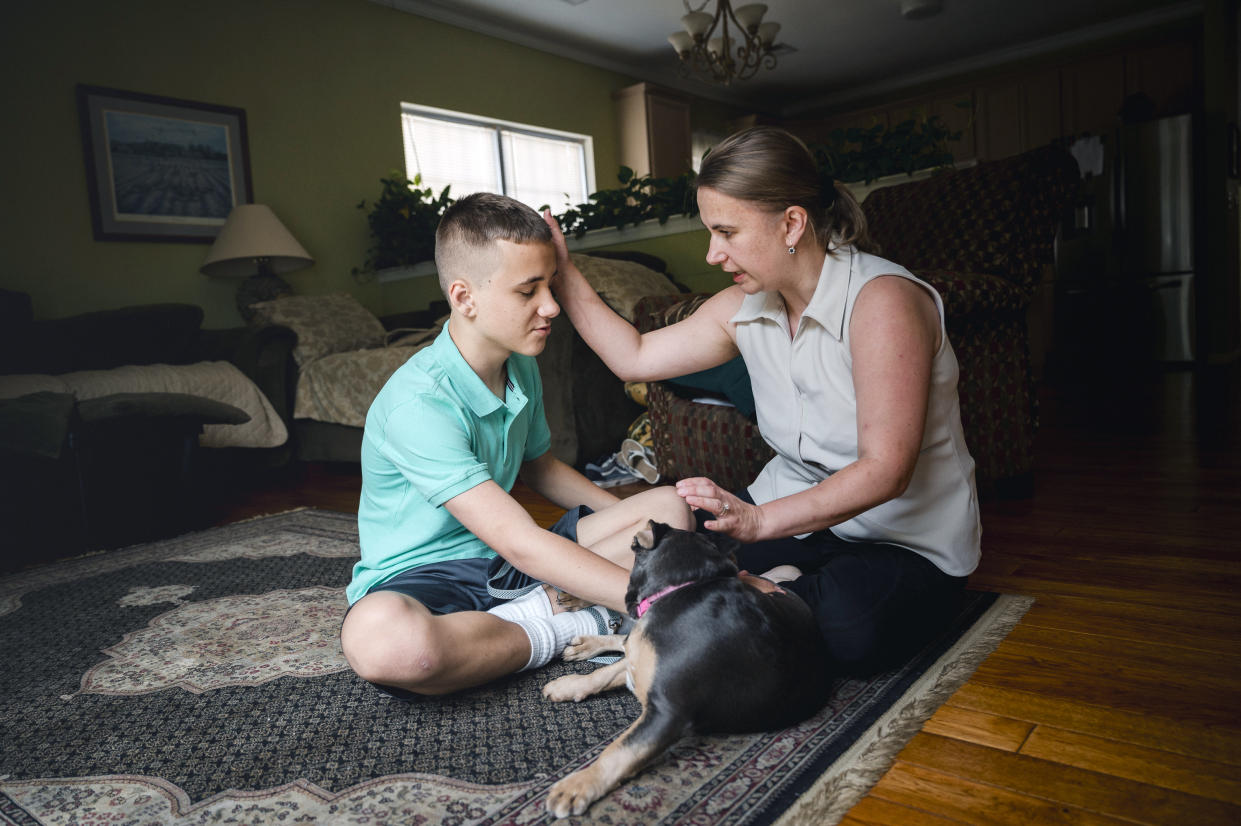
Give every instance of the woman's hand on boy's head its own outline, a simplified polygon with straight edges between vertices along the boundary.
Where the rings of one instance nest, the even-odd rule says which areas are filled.
[[[551,230],[553,245],[556,251],[557,263],[557,268],[562,269],[570,261],[566,241],[562,231],[559,226],[558,222],[552,215],[549,209],[545,209],[542,214],[543,219],[547,224]]]

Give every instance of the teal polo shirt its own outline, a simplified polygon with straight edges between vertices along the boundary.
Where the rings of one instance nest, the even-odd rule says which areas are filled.
[[[358,518],[361,553],[346,593],[351,605],[372,587],[412,567],[447,560],[494,557],[495,553],[442,507],[451,498],[490,479],[509,492],[523,463],[541,456],[551,445],[544,412],[540,376],[535,358],[513,353],[507,360],[508,381],[504,401],[496,397],[462,357],[446,327],[430,346],[416,353],[391,376],[369,407],[361,447],[362,486]]]

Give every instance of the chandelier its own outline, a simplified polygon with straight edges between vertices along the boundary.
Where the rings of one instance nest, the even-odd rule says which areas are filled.
[[[704,10],[712,0],[705,0],[696,8],[691,7],[689,0],[683,0],[687,13],[681,19],[685,31],[674,32],[667,38],[680,59],[683,74],[694,75],[725,85],[752,77],[762,65],[770,69],[775,67],[774,39],[781,25],[775,22],[761,22],[768,6],[758,3],[749,4],[733,9],[729,0],[719,0],[714,15]]]

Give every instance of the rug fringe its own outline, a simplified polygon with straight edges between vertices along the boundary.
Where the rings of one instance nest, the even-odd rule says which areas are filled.
[[[242,524],[271,517],[285,515],[315,509],[310,506],[301,506],[283,510],[258,514],[238,520],[227,524]]]
[[[898,754],[942,704],[966,682],[978,667],[1013,629],[1034,602],[1033,598],[1000,594],[997,600],[956,645],[948,651],[883,715],[776,820],[776,826],[812,823],[830,826],[837,823],[872,788],[894,763]]]

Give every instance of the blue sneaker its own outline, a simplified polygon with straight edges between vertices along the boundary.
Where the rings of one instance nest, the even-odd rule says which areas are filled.
[[[593,473],[596,477],[602,473],[606,467],[615,464],[615,454],[598,457],[595,461],[584,464],[584,471],[588,476]]]
[[[607,488],[642,481],[642,477],[627,467],[619,463],[614,455],[605,460],[602,464],[589,463],[584,468],[584,475],[600,488]]]
[[[594,605],[587,609],[594,613],[599,635],[628,634],[636,622],[629,616],[599,605]],[[587,662],[606,665],[618,662],[624,654],[618,653],[597,654]]]

